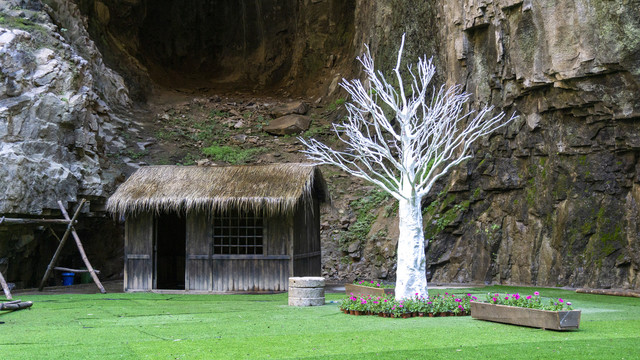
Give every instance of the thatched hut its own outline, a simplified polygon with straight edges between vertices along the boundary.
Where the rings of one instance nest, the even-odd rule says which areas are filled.
[[[271,164],[246,166],[150,166],[141,168],[119,187],[106,206],[110,212],[125,217],[125,256],[124,283],[125,291],[148,291],[158,289],[185,290],[189,292],[225,292],[286,291],[290,276],[321,276],[320,235],[320,204],[329,201],[329,194],[324,180],[318,168],[307,164]]]

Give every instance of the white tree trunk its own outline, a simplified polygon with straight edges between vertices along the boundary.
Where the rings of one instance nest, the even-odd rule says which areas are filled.
[[[421,199],[413,195],[409,200],[403,199],[399,201],[399,222],[398,257],[396,280],[395,297],[399,300],[405,298],[411,298],[417,295],[427,297],[426,263],[423,224],[421,208]]]

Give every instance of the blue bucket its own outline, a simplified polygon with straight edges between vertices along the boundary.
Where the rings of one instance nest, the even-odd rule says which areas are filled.
[[[74,281],[74,277],[75,275],[76,274],[67,272],[68,273],[62,273],[63,285],[64,286],[68,286],[73,285]]]

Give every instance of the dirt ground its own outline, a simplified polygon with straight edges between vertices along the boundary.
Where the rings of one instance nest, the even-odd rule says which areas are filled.
[[[69,286],[53,286],[45,287],[41,292],[36,288],[32,288],[15,290],[11,292],[13,297],[16,298],[21,295],[42,295],[65,294],[97,294],[101,292],[92,281],[91,283],[71,285]],[[112,281],[107,281],[101,282],[107,293],[123,293],[123,280],[116,280]]]
[[[300,153],[302,146],[294,136],[279,137],[268,134],[261,129],[275,118],[273,110],[284,104],[302,101],[310,106],[307,115],[313,120],[309,132],[301,135],[329,135],[330,116],[338,110],[335,106],[327,109],[314,103],[312,99],[294,98],[237,92],[224,94],[205,90],[156,88],[146,104],[139,105],[130,116],[132,125],[123,133],[128,149],[116,155],[130,167],[128,173],[141,166],[150,165],[170,165],[174,164],[191,165],[206,162],[210,164],[245,163],[298,162],[305,161],[304,155]],[[232,149],[236,154],[245,153],[244,157],[225,157],[224,150]]]

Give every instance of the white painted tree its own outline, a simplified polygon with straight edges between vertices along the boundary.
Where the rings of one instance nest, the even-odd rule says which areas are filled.
[[[488,118],[494,107],[486,107],[476,113],[465,111],[464,107],[470,95],[463,92],[460,85],[441,88],[429,96],[430,82],[435,73],[435,66],[425,57],[418,60],[416,73],[411,66],[407,67],[407,77],[410,83],[410,92],[405,94],[405,82],[400,70],[404,41],[403,35],[394,71],[397,87],[390,84],[381,72],[374,69],[374,62],[368,49],[358,60],[362,65],[368,81],[367,86],[357,79],[349,81],[344,80],[341,84],[353,101],[346,103],[349,117],[343,124],[333,124],[333,128],[341,141],[348,145],[344,151],[335,150],[314,139],[298,139],[306,146],[305,155],[316,163],[335,165],[351,175],[364,179],[376,185],[399,201],[399,233],[397,257],[396,299],[402,299],[416,295],[427,296],[426,262],[421,200],[432,188],[435,182],[457,165],[472,157],[469,146],[478,139],[505,125],[516,117],[505,120],[505,113]],[[391,118],[384,113],[392,113]]]

